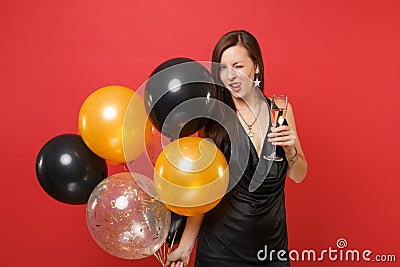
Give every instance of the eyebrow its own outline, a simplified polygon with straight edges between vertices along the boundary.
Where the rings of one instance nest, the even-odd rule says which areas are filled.
[[[234,66],[240,63],[243,63],[245,61],[238,61],[234,63],[233,66]]]

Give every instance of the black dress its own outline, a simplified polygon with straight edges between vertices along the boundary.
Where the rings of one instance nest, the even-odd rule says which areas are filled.
[[[243,127],[238,125],[239,142],[249,141],[248,159],[246,168],[238,181],[215,208],[205,214],[198,238],[195,267],[221,267],[225,266],[234,267],[267,266],[289,266],[289,262],[284,189],[288,165],[282,147],[276,147],[278,155],[283,156],[284,160],[280,162],[259,159],[256,151]],[[272,145],[265,139],[261,155],[266,155],[272,151]],[[255,190],[249,190],[249,185],[255,181],[258,186]],[[230,180],[234,173],[230,172]],[[221,149],[226,154],[227,150]],[[235,157],[230,157],[231,161]]]

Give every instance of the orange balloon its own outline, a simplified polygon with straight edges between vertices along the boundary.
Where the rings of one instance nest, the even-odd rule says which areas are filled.
[[[147,118],[144,106],[143,99],[132,90],[126,87],[120,86],[108,86],[97,90],[90,95],[84,102],[80,110],[79,117],[79,131],[86,145],[95,153],[99,156],[111,162],[120,163],[133,160],[143,152],[146,143],[145,128]]]
[[[198,206],[184,207],[177,206],[166,204],[165,204],[168,209],[178,214],[186,216],[192,216],[196,215],[203,214],[215,207],[220,201],[222,198],[222,197],[208,204]]]
[[[224,195],[228,186],[229,174],[227,163],[223,153],[209,140],[197,137],[185,137],[174,141],[164,148],[157,160],[155,167],[154,180],[159,197],[170,209],[176,213],[187,216],[202,214],[212,209],[220,200]]]

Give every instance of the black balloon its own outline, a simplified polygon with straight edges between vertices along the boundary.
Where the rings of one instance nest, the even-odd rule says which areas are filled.
[[[167,238],[166,239],[166,243],[170,246],[175,244],[179,244],[180,241],[186,225],[187,220],[186,216],[179,215],[173,212],[171,212],[171,223]]]
[[[210,73],[203,65],[188,58],[175,58],[167,61],[158,66],[152,73],[146,84],[144,95],[145,108],[154,127],[163,134],[174,139],[190,135],[196,132],[204,126],[211,115],[213,111],[212,102],[209,98],[214,98],[215,94],[215,89],[214,82]],[[188,105],[180,105],[186,102]]]
[[[108,173],[106,161],[95,154],[87,147],[80,136],[75,134],[64,134],[53,138],[46,143],[41,149],[36,160],[36,175],[40,184],[47,194],[58,201],[69,204],[86,204],[91,193],[98,183],[108,176]]]

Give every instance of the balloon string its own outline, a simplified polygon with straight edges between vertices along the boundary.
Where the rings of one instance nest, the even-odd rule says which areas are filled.
[[[163,267],[165,266],[165,264],[162,260],[159,254],[157,253],[159,252],[156,252],[153,254],[155,257]]]
[[[160,249],[158,251],[158,255],[160,259],[161,262],[164,263],[163,260],[163,256],[162,247],[160,247]]]
[[[160,258],[159,260],[159,256],[156,251],[153,255],[161,264]]]
[[[170,253],[174,244],[175,238],[177,234],[177,230],[178,232],[177,228],[174,233],[173,240],[172,238],[171,245],[168,249],[168,255]]]
[[[167,258],[166,249],[166,243],[164,243],[163,247],[162,245],[163,249],[163,262],[165,263],[167,259],[165,258]]]

